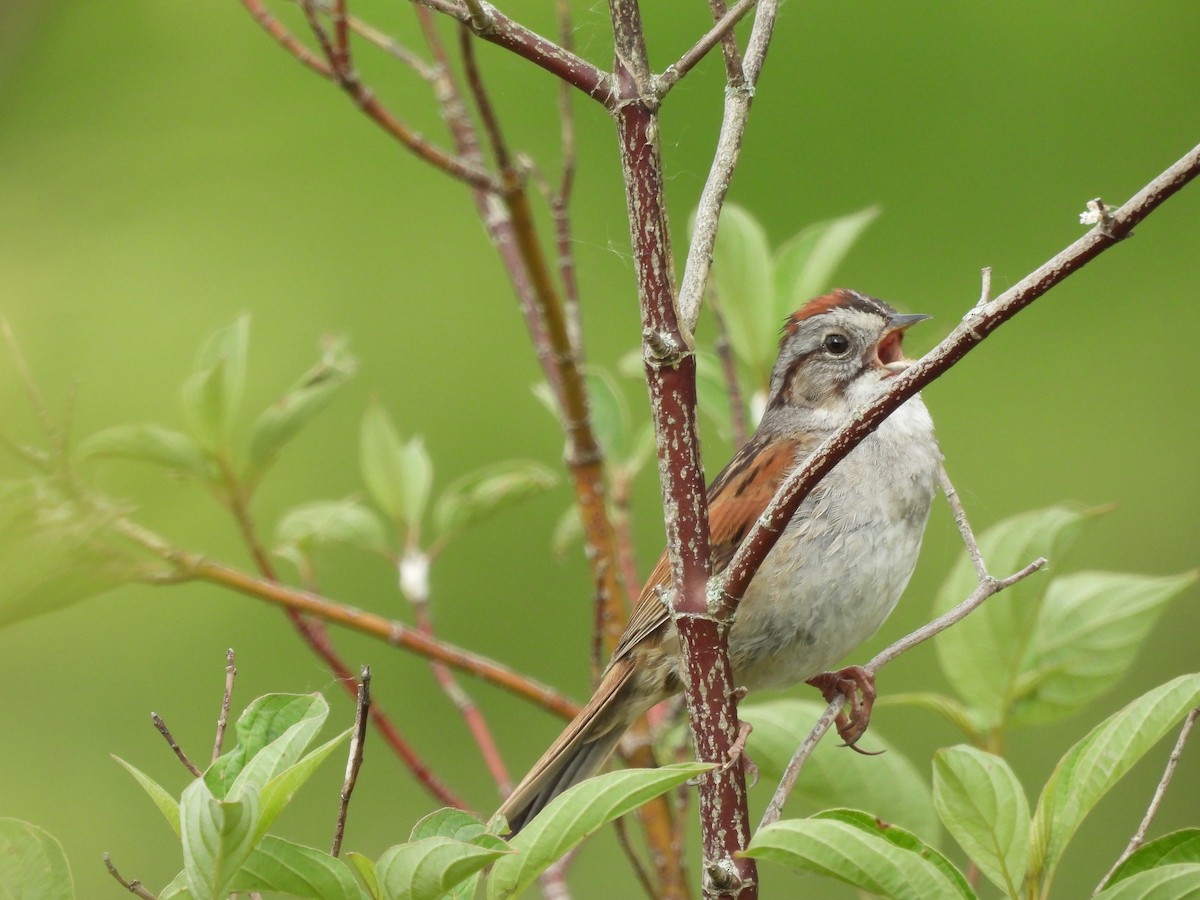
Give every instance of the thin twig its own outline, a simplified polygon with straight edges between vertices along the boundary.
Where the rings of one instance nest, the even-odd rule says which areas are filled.
[[[222,702],[217,724],[212,757],[214,763],[221,754],[231,706],[233,689],[237,671],[235,665],[235,654],[233,649],[229,648],[226,653],[225,681]]]
[[[367,23],[353,16],[346,15],[345,19],[351,31],[410,68],[421,79],[431,83],[439,77],[439,70],[402,45],[395,39]],[[332,15],[333,6],[331,0],[315,0],[317,8],[328,15]]]
[[[578,288],[576,280],[570,207],[577,165],[577,141],[570,85],[560,81],[559,94],[560,143],[562,160],[559,187],[550,202],[557,252],[558,266],[568,321],[568,335],[577,360],[582,364],[583,341]],[[573,52],[573,24],[568,0],[556,0],[560,45],[569,52]]]
[[[330,853],[334,857],[339,856],[343,838],[349,804],[363,760],[365,739],[371,701],[370,694],[371,671],[368,665],[361,668],[356,700],[356,715],[343,785],[340,794],[340,799],[336,825]]]
[[[164,721],[156,712],[151,712],[151,718],[154,726],[166,741],[179,760],[192,775],[197,778],[203,777],[203,773],[194,765],[176,741]]]
[[[470,30],[480,35],[490,33],[495,27],[493,18],[490,9],[485,7],[481,0],[463,0],[469,14],[468,23]]]
[[[489,8],[491,28],[484,32],[476,31],[479,37],[503,47],[532,62],[606,106],[612,104],[615,100],[611,74],[508,17],[493,6]],[[472,26],[471,11],[453,0],[413,0],[413,2]]]
[[[512,179],[516,174],[513,169],[511,156],[499,125],[499,121],[479,69],[474,49],[475,38],[471,27],[461,23],[458,30],[460,51],[467,85],[489,142],[496,164],[505,180]]]
[[[1180,761],[1187,740],[1200,714],[1200,707],[1192,709],[1186,718],[1146,812],[1138,828],[1125,849],[1094,890],[1093,896],[1101,892],[1118,868],[1136,851],[1142,846]]]
[[[756,85],[772,37],[777,9],[777,0],[760,0],[742,66],[743,82],[726,90],[722,123],[712,164],[698,203],[694,229],[680,286],[678,302],[681,328],[686,336],[693,335],[711,267],[712,254],[721,210],[737,164]]]
[[[885,665],[917,645],[943,631],[967,616],[991,597],[1045,567],[1046,559],[1040,558],[1002,580],[987,576],[966,599],[946,613],[903,637],[876,655],[863,668],[873,675]],[[824,713],[793,755],[778,786],[759,823],[759,829],[778,820],[785,802],[793,788],[802,767],[816,745],[833,723],[845,702],[845,697],[837,697],[829,705]]]
[[[120,873],[106,851],[103,855],[103,861],[107,870],[111,876],[129,892],[145,900],[157,900],[156,895],[147,890],[137,879],[127,881]]]
[[[947,474],[944,465],[939,465],[939,483],[951,509],[954,519],[974,567],[978,581],[983,581],[989,577],[988,572],[976,539],[970,525],[958,494]]]
[[[717,19],[713,27],[674,63],[667,67],[655,81],[655,90],[660,100],[710,52],[719,42],[726,45],[727,80],[736,86],[743,77],[741,60],[732,32],[737,23],[757,4],[759,0],[741,0],[725,12],[723,0],[712,0]],[[728,48],[732,44],[732,54]]]
[[[388,111],[361,82],[355,74],[348,58],[344,59],[316,18],[316,0],[300,0],[326,59],[323,63],[316,57],[267,10],[260,0],[242,0],[243,4],[261,26],[298,60],[313,70],[338,84],[365,114],[415,155],[449,175],[470,185],[492,193],[500,191],[500,186],[491,174],[459,157],[448,154],[414,131]]]
[[[989,266],[981,268],[981,294],[977,305],[982,306],[991,301],[992,275],[992,268]]]

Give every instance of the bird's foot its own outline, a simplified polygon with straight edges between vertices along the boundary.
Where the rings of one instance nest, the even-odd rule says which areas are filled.
[[[809,679],[807,683],[819,689],[827,703],[840,696],[844,696],[850,709],[848,715],[845,708],[837,714],[835,725],[845,745],[863,755],[877,755],[883,751],[870,752],[861,749],[856,745],[868,727],[873,704],[877,695],[874,683],[874,675],[861,666],[850,666],[835,672],[826,672]]]

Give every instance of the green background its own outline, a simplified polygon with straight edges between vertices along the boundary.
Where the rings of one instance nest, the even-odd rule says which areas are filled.
[[[322,333],[345,335],[362,365],[353,386],[284,455],[254,509],[265,533],[291,504],[357,493],[357,427],[368,398],[378,395],[406,435],[424,434],[441,484],[493,460],[524,456],[556,465],[563,441],[528,389],[539,378],[510,290],[463,188],[404,153],[339,94],[278,50],[235,2],[9,2],[0,7],[0,302],[54,408],[63,410],[74,390],[75,435],[125,421],[179,422],[177,389],[203,336],[245,310],[254,316],[247,410],[263,408],[309,364]],[[1150,3],[856,4],[784,3],[731,197],[761,217],[776,244],[810,222],[880,203],[883,210],[836,280],[936,318],[910,335],[910,354],[926,351],[976,299],[983,265],[1002,291],[1083,232],[1076,217],[1091,196],[1119,203],[1200,140],[1200,7],[1192,0]],[[1115,505],[1060,567],[1170,574],[1197,566],[1200,188],[1188,189],[1116,248],[1017,318],[927,393],[952,474],[977,525],[1057,501]],[[350,704],[273,608],[205,586],[131,587],[0,632],[0,813],[40,823],[65,843],[81,897],[119,895],[99,862],[106,849],[126,874],[159,888],[179,869],[178,847],[148,801],[108,755],[125,757],[177,791],[186,778],[148,723],[151,709],[164,716],[183,745],[203,759],[218,709],[225,647],[238,650],[237,708],[264,691],[326,690],[339,723],[351,719]],[[583,696],[587,686],[588,577],[578,553],[556,562],[548,536],[569,495],[564,487],[468,533],[433,571],[434,610],[442,636]],[[581,162],[573,221],[590,361],[607,366],[638,345],[639,325],[614,130],[603,110],[576,97]],[[475,750],[420,660],[357,636],[337,634],[347,660],[374,666],[376,698],[454,789],[485,813],[497,802]],[[1097,705],[1056,727],[1013,735],[1009,752],[1033,798],[1061,752],[1109,710],[1196,664],[1196,589],[1169,609],[1129,678]],[[672,93],[661,123],[677,254],[709,161],[722,106],[721,66],[712,58]],[[91,470],[95,483],[138,504],[140,518],[190,548],[248,567],[232,528],[202,492],[132,465],[111,462]],[[549,78],[488,45],[480,51],[509,140],[551,173],[557,172],[556,87]],[[376,856],[435,805],[376,741],[351,811],[347,846]],[[1165,746],[1117,788],[1076,839],[1057,886],[1065,897],[1092,887],[1136,827],[1166,755]],[[861,656],[920,623],[960,543],[948,514],[936,510],[918,572],[900,609]],[[407,619],[385,566],[336,550],[323,557],[321,585],[331,597]],[[515,776],[556,733],[553,719],[487,687],[473,691],[495,726]],[[375,91],[407,120],[441,142],[443,134],[426,87],[403,67],[364,47],[360,67]],[[706,26],[706,3],[645,5],[654,68],[675,59]],[[341,766],[331,764],[280,823],[287,836],[324,846],[332,830]],[[929,753],[957,735],[922,711],[883,708],[874,723],[927,771]],[[576,861],[576,897],[614,897],[631,893],[605,834]],[[917,649],[884,673],[882,691],[944,688],[931,648]],[[1194,824],[1200,766],[1191,748],[1155,831]],[[37,436],[9,360],[0,367],[0,428],[19,440]],[[637,493],[638,550],[645,568],[662,542],[656,483],[649,471]],[[611,51],[602,4],[577,5],[579,51],[606,67]],[[415,46],[413,16],[404,3],[370,2],[352,8]],[[512,1],[502,8],[546,33],[554,30],[551,4]],[[767,897],[788,895],[782,871],[764,866]],[[729,453],[714,437],[704,445],[711,474]],[[630,382],[629,398],[641,416],[645,393]]]

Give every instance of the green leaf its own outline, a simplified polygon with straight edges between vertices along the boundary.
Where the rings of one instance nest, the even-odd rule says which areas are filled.
[[[784,319],[810,299],[824,293],[830,288],[833,274],[865,230],[878,216],[881,210],[876,205],[842,217],[810,225],[780,247],[775,255],[774,266],[776,307],[775,314],[779,320]]]
[[[548,490],[558,482],[555,475],[546,467],[531,461],[512,460],[485,467],[456,480],[443,491],[434,509],[435,526],[440,537],[447,538],[493,515],[507,507]]]
[[[408,840],[413,842],[429,837],[442,836],[469,843],[481,835],[487,833],[486,823],[470,813],[456,808],[443,808],[426,815],[415,824]]]
[[[938,814],[949,832],[985,876],[1012,898],[1018,898],[1024,881],[1029,847],[1030,817],[1028,802],[1020,782],[1004,759],[972,747],[961,745],[940,750],[934,756],[933,798]]]
[[[1149,870],[1130,877],[1096,895],[1096,900],[1196,900],[1200,895],[1200,863],[1178,863]]]
[[[697,397],[699,410],[715,427],[723,440],[731,440],[732,434],[731,403],[727,381],[719,359],[713,354],[697,352]]]
[[[962,621],[937,636],[934,644],[946,679],[974,711],[984,729],[998,728],[1006,719],[1038,615],[1040,596],[1047,586],[1046,578],[1035,575],[1004,591]],[[1077,535],[1089,514],[1061,507],[1055,507],[1021,514],[994,525],[979,538],[979,547],[990,571],[1001,576],[1016,571],[1042,555],[1053,565]],[[935,601],[933,615],[939,615],[961,602],[974,590],[978,581],[965,550],[943,585]]]
[[[618,459],[623,457],[628,449],[631,420],[627,402],[621,389],[607,370],[589,366],[585,376],[588,398],[588,411],[593,430],[607,459]]]
[[[1200,701],[1200,673],[1179,677],[1144,694],[1104,721],[1070,749],[1059,762],[1043,790],[1034,815],[1030,857],[1030,873],[1042,878],[1047,889],[1067,844],[1085,817],[1128,770]]]
[[[281,449],[298,434],[300,430],[328,406],[337,390],[350,380],[356,369],[356,360],[346,351],[343,342],[333,341],[326,346],[318,363],[307,372],[272,405],[258,416],[251,429],[249,466],[252,477],[257,477],[267,468]]]
[[[573,545],[582,542],[584,532],[578,506],[573,503],[562,512],[552,532],[551,544],[552,552],[561,559]]]
[[[132,765],[119,757],[113,755],[113,759],[126,769],[134,778],[148,795],[162,814],[178,837],[180,833],[180,814],[178,801],[160,785],[148,776]]]
[[[96,433],[83,440],[76,451],[78,459],[82,461],[98,458],[122,458],[162,466],[176,473],[204,481],[212,480],[213,471],[205,452],[195,440],[185,433],[154,424],[145,423],[115,426]]]
[[[626,769],[597,776],[574,786],[557,797],[508,842],[516,852],[495,862],[488,883],[488,900],[516,896],[527,887],[552,863],[606,824],[688,780],[711,770],[710,764],[688,763],[670,765],[655,769]]]
[[[1127,671],[1167,602],[1197,582],[1195,571],[1165,578],[1125,574],[1086,572],[1056,578],[1048,588],[1013,697],[1011,719],[1012,725],[1048,722],[1070,714],[1109,690]]]
[[[243,892],[260,891],[272,891],[315,900],[365,900],[369,895],[359,884],[347,863],[322,851],[267,835],[247,858],[231,884],[230,890]]]
[[[0,818],[0,896],[5,898],[39,900],[74,900],[75,894],[70,869],[61,844],[50,834],[36,825],[13,818]]]
[[[49,480],[35,479],[0,486],[0,618],[0,626],[69,606],[136,579],[145,572],[145,562],[127,541],[116,535],[110,526],[118,511],[98,510],[65,497]]]
[[[392,900],[437,900],[492,862],[511,853],[507,848],[483,847],[442,836],[434,836],[417,841],[392,847],[380,857],[375,868],[382,896]]]
[[[806,764],[792,797],[805,800],[817,809],[853,804],[870,809],[883,818],[919,834],[936,834],[938,826],[929,786],[907,758],[874,727],[870,731],[870,749],[885,751],[882,755],[869,757],[849,752],[830,741],[821,741]],[[793,699],[739,705],[739,716],[753,726],[748,741],[750,755],[768,781],[778,780],[794,752],[825,708],[823,704]]]
[[[243,315],[230,325],[220,329],[207,340],[200,352],[193,372],[184,383],[181,392],[184,416],[192,435],[207,452],[215,454],[228,446],[230,430],[244,390],[249,329],[249,316]]]
[[[382,900],[382,894],[379,885],[374,862],[367,857],[359,853],[351,851],[347,853],[347,857],[358,873],[368,892],[373,900]]]
[[[328,714],[328,705],[319,693],[302,695],[286,694],[268,694],[255,699],[239,718],[236,724],[237,744],[209,767],[203,776],[215,796],[223,797],[250,781],[260,789],[274,776],[296,762],[323,724]],[[250,773],[242,776],[249,767]]]
[[[193,900],[192,895],[187,887],[187,875],[186,871],[180,871],[174,879],[164,888],[158,894],[158,900]]]
[[[329,755],[338,746],[346,740],[353,731],[352,727],[315,749],[270,778],[260,790],[260,820],[258,836],[262,836],[315,770]],[[255,760],[269,755],[275,747],[288,741],[286,735],[261,753]],[[247,776],[253,768],[249,766],[243,771],[242,776]],[[297,724],[292,731],[303,727]]]
[[[374,552],[383,552],[387,544],[384,526],[375,513],[353,498],[334,501],[317,501],[294,507],[283,516],[276,527],[274,540],[280,549],[301,548],[307,553],[319,545],[339,543]]]
[[[921,900],[958,897],[972,900],[975,896],[964,879],[941,856],[905,830],[879,823],[867,814],[850,811],[833,811],[820,817],[779,821],[758,830],[744,855],[782,863],[797,869],[827,876],[880,896],[897,900]],[[865,827],[868,821],[875,824],[873,828]]]
[[[372,404],[365,413],[361,429],[360,462],[363,478],[371,496],[388,517],[402,527],[417,528],[424,514],[432,483],[432,464],[420,438],[403,442],[387,414],[378,404]]]
[[[752,215],[738,205],[726,203],[722,211],[713,253],[712,284],[716,291],[716,300],[723,314],[732,348],[737,358],[763,379],[768,375],[777,354],[778,337],[781,321],[774,298],[771,251],[765,231]]]
[[[181,798],[181,835],[187,888],[196,900],[223,900],[233,888],[235,876],[254,848],[258,819],[258,794],[253,788],[242,791],[237,800],[220,800],[214,796],[203,779],[195,779],[184,791]]]
[[[1185,863],[1200,864],[1200,828],[1188,828],[1168,834],[1143,845],[1128,857],[1113,873],[1105,885],[1107,889],[1118,882],[1135,875],[1162,866]]]

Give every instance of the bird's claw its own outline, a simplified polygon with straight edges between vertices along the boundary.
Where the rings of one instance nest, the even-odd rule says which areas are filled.
[[[839,696],[845,697],[849,708],[849,715],[844,709],[838,713],[834,723],[845,745],[862,755],[877,755],[884,751],[868,751],[860,749],[857,744],[867,729],[874,701],[877,695],[874,683],[874,675],[863,667],[851,666],[835,672],[824,672],[806,682],[820,690],[826,702],[831,702]]]

